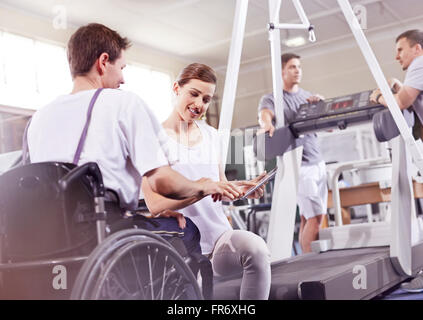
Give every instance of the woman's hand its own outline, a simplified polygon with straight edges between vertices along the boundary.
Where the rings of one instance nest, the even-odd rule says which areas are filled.
[[[242,186],[242,188],[246,188],[245,191],[246,192],[251,188],[255,186],[266,176],[267,172],[265,171],[260,174],[260,175],[253,179],[249,181],[239,181]],[[250,199],[257,199],[261,198],[264,194],[265,186],[267,182],[266,183],[260,186],[256,191],[247,197]]]
[[[197,183],[201,184],[203,190],[202,197],[209,195],[212,195],[214,201],[222,200],[223,197],[228,198],[234,200],[240,197],[244,194],[243,190],[231,182],[225,181],[220,181],[216,182],[208,178],[202,178],[198,180],[197,179]]]
[[[247,181],[248,180],[238,181],[230,181],[237,186],[242,190],[244,195],[250,188],[251,188],[255,187],[259,181],[265,177],[267,173],[265,170],[264,172],[257,177],[251,180]],[[256,199],[261,198],[264,194],[264,189],[266,184],[264,184],[261,186],[246,198],[252,199]],[[224,198],[221,200],[228,201],[233,201],[230,199]]]
[[[202,196],[203,197],[208,195],[212,195],[213,201],[221,201],[223,198],[228,199],[231,201],[235,200],[240,197],[244,195],[243,189],[238,186],[232,182],[226,181],[220,181],[216,182],[208,178],[200,178],[197,182],[203,185],[204,192]]]
[[[158,214],[156,217],[166,217],[168,218],[172,217],[176,219],[180,228],[183,229],[186,227],[186,220],[183,214],[182,214],[178,212],[167,209]]]

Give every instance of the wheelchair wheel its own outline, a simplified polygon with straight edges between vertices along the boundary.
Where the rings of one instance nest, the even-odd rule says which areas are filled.
[[[117,232],[109,237],[95,249],[85,262],[77,278],[70,299],[93,299],[112,300],[135,299],[160,300],[194,300],[203,298],[197,282],[192,272],[179,254],[162,238],[148,231],[139,229],[130,229]]]

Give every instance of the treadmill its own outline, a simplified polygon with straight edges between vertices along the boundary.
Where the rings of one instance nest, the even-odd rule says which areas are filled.
[[[340,248],[335,245],[335,237],[331,230],[324,229],[325,233],[323,240],[317,241],[318,252],[309,253],[273,262],[271,266],[272,280],[269,300],[278,300],[314,299],[321,300],[344,300],[371,299],[396,286],[423,268],[423,242],[409,243],[409,259],[411,263],[410,270],[403,271],[401,258],[393,257],[392,250],[408,251],[400,248],[391,248],[390,243],[377,242],[377,246],[372,246],[371,240],[363,247],[353,243],[352,248]],[[272,138],[266,134],[254,139],[254,148],[259,160],[269,160],[301,145],[301,134],[335,128],[344,129],[350,125],[372,121],[376,137],[381,142],[393,139],[399,135],[399,131],[388,109],[381,105],[371,103],[369,98],[372,91],[366,91],[355,94],[330,99],[300,106],[297,116],[289,125],[276,130]],[[241,273],[230,276],[215,279],[214,299],[239,299]],[[350,225],[332,228],[338,233],[340,231],[348,236],[358,235],[371,237],[374,227],[386,229],[386,225],[379,225],[373,222],[373,225]],[[402,112],[409,127],[414,124],[413,112],[406,109]],[[391,232],[389,225],[385,231]]]

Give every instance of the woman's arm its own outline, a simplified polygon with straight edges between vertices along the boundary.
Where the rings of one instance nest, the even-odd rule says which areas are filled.
[[[163,196],[153,191],[146,176],[144,176],[142,180],[142,191],[144,195],[146,204],[149,210],[152,215],[156,216],[166,210],[177,210],[183,208],[196,202],[202,198],[200,197],[191,197],[180,200],[171,199]]]

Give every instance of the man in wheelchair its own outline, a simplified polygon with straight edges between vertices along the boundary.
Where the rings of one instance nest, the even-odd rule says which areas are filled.
[[[12,272],[13,266],[28,269],[27,248],[33,246],[38,253],[31,258],[39,262],[46,258],[65,258],[71,251],[59,248],[72,248],[72,256],[89,254],[80,250],[84,243],[91,241],[92,221],[97,221],[97,242],[101,242],[90,255],[79,272],[75,283],[74,298],[122,298],[171,299],[196,297],[195,290],[183,289],[182,293],[171,293],[166,288],[184,287],[182,278],[193,280],[182,263],[161,239],[149,233],[150,240],[146,240],[146,233],[132,228],[146,229],[165,236],[169,239],[181,239],[186,247],[179,250],[196,254],[200,263],[199,229],[187,218],[185,229],[180,228],[175,218],[161,218],[147,219],[137,213],[142,176],[146,176],[152,189],[156,192],[169,198],[198,200],[210,195],[234,199],[242,195],[242,190],[230,182],[217,182],[204,178],[197,181],[191,181],[170,168],[165,153],[167,135],[143,100],[133,93],[117,90],[124,82],[122,71],[125,66],[125,51],[130,45],[129,41],[102,24],[90,24],[77,29],[68,42],[68,59],[74,85],[71,94],[61,96],[37,111],[32,118],[24,135],[23,161],[32,164],[14,169],[0,177],[2,190],[0,202],[7,204],[0,216],[0,244],[0,295],[5,294],[1,290],[1,285],[7,272]],[[29,210],[32,218],[16,218]],[[44,244],[52,249],[44,252],[38,251]],[[72,238],[78,238],[76,246],[69,246]],[[57,216],[57,207],[64,209],[61,216]],[[35,225],[43,225],[40,229],[30,232]],[[134,282],[128,281],[131,267]],[[153,273],[165,268],[160,277]],[[147,274],[148,281],[144,282],[141,272]],[[93,211],[94,215],[88,216],[80,213]],[[72,263],[78,263],[81,259],[73,257]],[[81,223],[77,227],[69,228],[77,222]],[[132,213],[124,220],[124,213]],[[104,240],[105,234],[113,234]],[[93,197],[96,202],[88,204]]]

